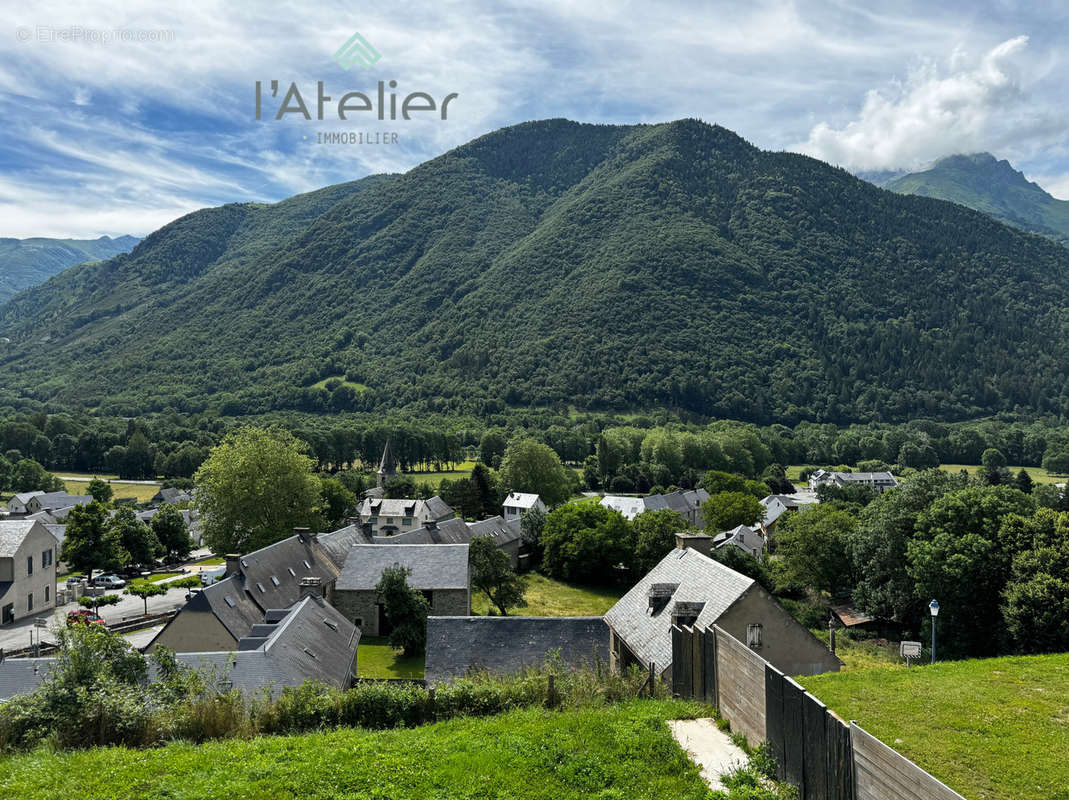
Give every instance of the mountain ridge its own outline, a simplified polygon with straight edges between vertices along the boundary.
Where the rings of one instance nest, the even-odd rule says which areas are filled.
[[[129,235],[112,238],[106,235],[93,239],[62,239],[43,237],[33,237],[22,239],[8,237],[0,238],[0,305],[22,290],[39,284],[68,267],[85,262],[109,258],[121,253],[130,251],[141,240]]]
[[[970,154],[956,154],[939,159],[929,169],[895,178],[884,184],[884,188],[901,193],[926,196],[951,201],[982,212],[1015,227],[1052,238],[1069,245],[1069,202],[1055,198],[1034,182],[1030,181],[1006,160],[1000,160],[988,152]]]
[[[124,416],[169,409],[245,415],[275,411],[452,413],[490,416],[508,407],[568,405],[594,409],[668,408],[701,415],[763,421],[899,419],[920,415],[954,419],[1019,408],[1062,415],[1067,406],[1064,335],[1069,297],[1069,251],[951,203],[886,192],[809,156],[761,151],[730,131],[694,120],[620,127],[543,119],[494,131],[398,175],[376,176],[303,194],[274,205],[231,205],[195,212],[150,235],[133,253],[69,271],[0,308],[0,335],[12,341],[0,358],[0,404],[74,406]]]

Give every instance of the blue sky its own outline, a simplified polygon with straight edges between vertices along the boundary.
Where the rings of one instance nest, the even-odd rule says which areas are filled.
[[[0,34],[0,237],[144,234],[193,209],[227,202],[276,201],[289,195],[377,172],[402,171],[490,130],[535,118],[562,117],[592,122],[629,123],[696,117],[731,128],[761,148],[802,151],[854,170],[916,169],[947,153],[991,150],[1059,197],[1069,198],[1069,154],[1064,42],[1069,4],[997,2],[609,2],[582,0],[363,3],[317,2],[55,2],[45,1],[6,7]],[[439,99],[455,91],[447,121],[430,114],[410,121],[254,119],[254,82],[296,82],[310,104],[319,79],[335,103],[347,90],[374,94],[377,82],[393,80],[400,95],[419,90]],[[383,55],[371,69],[342,70],[331,54],[357,30]],[[317,132],[397,133],[396,145],[317,144]]]

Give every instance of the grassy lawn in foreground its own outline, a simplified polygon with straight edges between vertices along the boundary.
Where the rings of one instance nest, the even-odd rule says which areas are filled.
[[[526,598],[528,606],[509,611],[509,615],[532,616],[601,616],[622,596],[623,590],[615,588],[591,587],[567,584],[533,572],[525,575],[527,582]],[[472,614],[486,615],[490,607],[485,594],[472,592]]]
[[[368,678],[424,678],[424,656],[405,657],[391,647],[386,637],[362,637],[358,647],[357,664],[359,677]]]
[[[512,800],[624,800],[701,800],[709,793],[696,768],[672,739],[664,720],[700,716],[706,709],[694,703],[642,700],[610,707],[562,712],[531,709],[480,719],[459,719],[418,728],[376,732],[346,729],[314,734],[212,742],[203,745],[177,744],[149,750],[106,748],[54,755],[43,748],[29,754],[0,759],[0,798],[71,799],[171,798],[175,800],[234,797],[269,800],[356,798],[427,800],[447,798],[508,798]]]
[[[950,662],[908,669],[878,669],[800,678],[799,682],[847,721],[851,719],[971,800],[1069,800],[1069,658],[1069,653],[1047,656],[1018,657]]]

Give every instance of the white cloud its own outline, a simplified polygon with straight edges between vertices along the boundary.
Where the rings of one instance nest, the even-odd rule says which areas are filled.
[[[914,168],[951,153],[999,149],[1012,133],[1019,138],[1048,127],[1049,120],[1029,112],[1015,59],[1027,47],[1028,37],[1022,35],[1006,40],[974,61],[959,47],[953,51],[945,68],[929,62],[913,70],[907,79],[888,88],[868,90],[858,117],[839,128],[823,121],[814,126],[807,141],[793,148],[833,163],[860,170]]]

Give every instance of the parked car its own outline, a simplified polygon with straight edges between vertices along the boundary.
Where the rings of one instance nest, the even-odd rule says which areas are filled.
[[[126,585],[126,581],[117,575],[111,574],[105,574],[93,578],[89,585],[95,587],[99,587],[107,589],[123,589]]]
[[[200,578],[203,586],[209,586],[225,577],[227,567],[223,566],[212,569],[205,569],[200,572]]]
[[[99,615],[92,611],[87,609],[72,611],[67,613],[66,623],[68,627],[78,624],[93,625],[105,625],[104,620]]]

